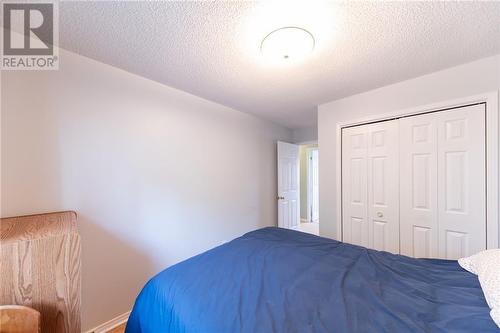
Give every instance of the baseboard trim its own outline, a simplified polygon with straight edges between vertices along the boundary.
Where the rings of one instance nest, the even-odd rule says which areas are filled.
[[[83,333],[105,333],[122,324],[126,322],[128,319],[130,315],[131,311],[122,314],[114,318],[109,321],[102,324],[92,329],[85,332]]]

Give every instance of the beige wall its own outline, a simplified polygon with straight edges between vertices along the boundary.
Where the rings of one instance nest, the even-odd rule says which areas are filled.
[[[337,123],[364,118],[375,115],[393,113],[401,110],[474,95],[487,92],[496,91],[500,88],[500,55],[497,55],[409,80],[321,105],[318,112],[318,128],[320,153],[319,158],[320,186],[320,235],[337,239],[341,236],[337,234],[337,206],[336,187],[337,135],[336,130]]]
[[[71,53],[61,51],[60,71],[3,72],[1,82],[1,214],[5,216],[62,210],[78,211],[83,248],[83,329],[88,329],[130,309],[136,295],[148,278],[166,267],[253,229],[276,224],[276,140],[291,141],[291,131],[268,122]]]

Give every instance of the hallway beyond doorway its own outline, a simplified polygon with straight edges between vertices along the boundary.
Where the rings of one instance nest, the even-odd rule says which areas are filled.
[[[319,223],[317,222],[308,222],[302,223],[302,221],[297,229],[299,231],[316,235],[319,235]]]
[[[299,145],[300,171],[300,222],[299,230],[315,234],[319,234],[319,176],[318,172],[319,152],[317,143]],[[306,224],[314,224],[310,226]]]

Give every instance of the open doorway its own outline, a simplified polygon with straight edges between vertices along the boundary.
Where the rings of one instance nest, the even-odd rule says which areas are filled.
[[[300,170],[300,224],[298,228],[301,231],[319,235],[319,174],[318,170],[319,156],[318,144],[305,144],[299,146]]]

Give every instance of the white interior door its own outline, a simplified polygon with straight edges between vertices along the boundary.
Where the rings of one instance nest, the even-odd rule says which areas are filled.
[[[319,159],[318,157],[319,151],[318,149],[311,149],[309,152],[309,157],[308,180],[308,196],[309,200],[308,209],[308,215],[311,222],[318,223],[319,221],[319,163],[318,165]]]
[[[410,256],[432,258],[455,259],[473,254],[486,248],[485,187],[485,105],[475,105],[456,109],[409,117],[400,119],[400,135],[401,155],[400,159],[401,205],[400,221],[401,229],[401,253]]]
[[[368,215],[369,237],[369,247],[378,250],[388,251],[394,253],[399,253],[399,179],[398,174],[399,170],[399,128],[397,120],[374,123],[367,127],[369,137],[367,153],[368,153]]]
[[[300,199],[299,178],[300,174],[299,165],[299,146],[293,144],[282,142],[278,142],[278,158],[277,162],[278,184],[278,226],[284,228],[298,228],[300,221]]]
[[[400,119],[400,206],[401,254],[414,257],[425,258],[439,258],[438,243],[438,187],[437,152],[438,148],[437,117],[435,113],[415,116]]]
[[[343,222],[342,227],[343,241],[353,244],[367,247],[369,246],[368,223],[368,197],[367,178],[368,174],[367,169],[367,148],[368,134],[366,126],[357,126],[355,127],[342,129],[342,218]]]
[[[437,113],[438,141],[438,218],[439,258],[454,259],[474,254],[486,248],[486,194],[485,139],[485,104],[481,104]]]
[[[343,130],[342,145],[343,232],[344,241],[375,249],[399,253],[399,209],[398,148],[398,126],[397,121],[387,121],[348,128]]]

